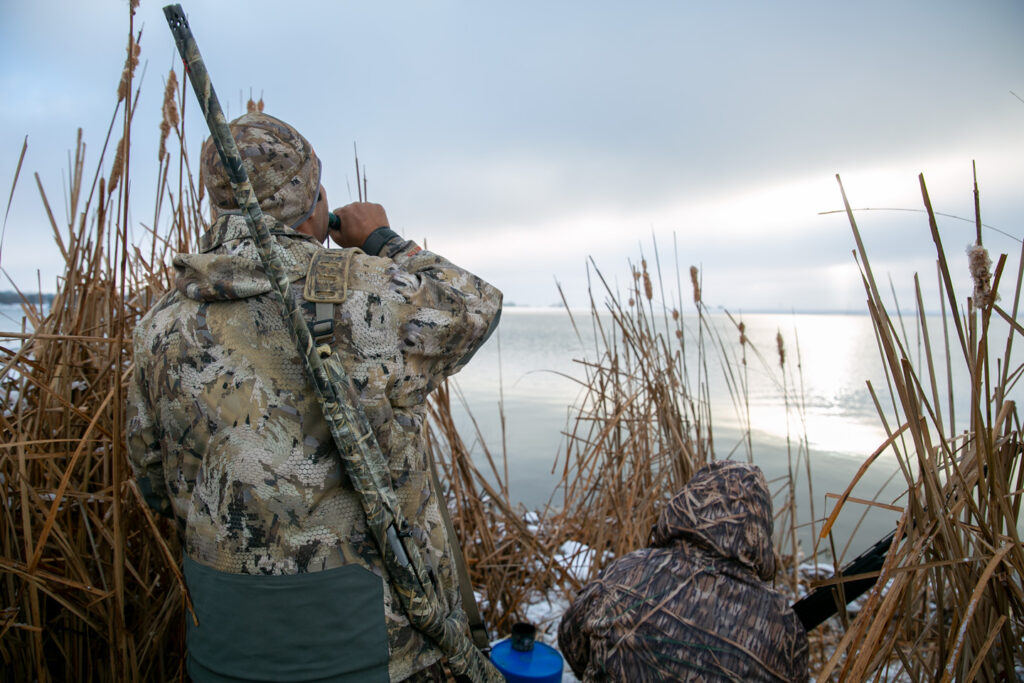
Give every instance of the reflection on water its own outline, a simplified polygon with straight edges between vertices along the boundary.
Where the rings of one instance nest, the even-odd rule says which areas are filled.
[[[887,437],[866,382],[870,382],[893,429],[890,393],[869,317],[862,315],[760,314],[743,316],[748,339],[760,352],[764,363],[748,352],[747,375],[750,423],[753,431],[754,457],[770,480],[785,474],[788,448],[795,454],[799,440],[806,436],[812,463],[814,516],[822,519],[833,504],[824,494],[843,492],[862,463]],[[511,496],[529,507],[547,504],[559,476],[552,471],[566,447],[565,429],[571,428],[572,406],[580,404],[585,371],[578,358],[597,359],[593,321],[587,313],[577,315],[578,335],[564,309],[509,309],[505,312],[498,332],[456,379],[491,451],[500,457],[502,440],[499,410],[499,380],[503,390]],[[743,421],[729,394],[716,353],[709,362],[709,381],[718,457],[725,457],[739,440]],[[871,500],[898,469],[895,459],[887,453],[873,465],[852,495]],[[892,530],[897,513],[874,509],[852,545],[856,549]],[[860,506],[850,506],[836,525],[837,543],[845,543],[857,524]],[[724,315],[713,319],[731,353],[739,353],[738,332]],[[797,487],[803,492],[798,519],[809,522],[811,497],[802,471]],[[938,319],[928,318],[934,355],[945,358]],[[926,361],[911,318],[907,319],[911,356]],[[775,334],[782,332],[786,351],[785,380],[779,368]],[[878,499],[889,504],[900,493],[902,476],[896,473],[895,481]],[[954,386],[962,393],[969,387],[966,371],[954,375]],[[696,343],[687,338],[687,359],[696,368]],[[471,434],[472,426],[464,414],[455,416],[464,434]],[[945,396],[945,377],[940,375],[940,395]],[[957,394],[955,401],[962,406],[969,396]],[[997,330],[992,337],[1005,340],[1005,330]],[[804,535],[805,544],[811,543],[809,527]],[[744,457],[742,448],[736,448],[736,457]],[[958,424],[968,416],[956,415]]]

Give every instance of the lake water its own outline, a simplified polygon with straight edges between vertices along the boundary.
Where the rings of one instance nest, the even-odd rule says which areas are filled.
[[[0,304],[0,331],[9,332],[20,332],[21,328],[22,310],[20,305],[16,304]]]
[[[823,518],[832,508],[834,500],[825,500],[825,493],[842,494],[865,459],[887,438],[865,382],[870,381],[884,406],[891,401],[870,318],[865,315],[757,314],[743,316],[747,336],[773,367],[767,369],[749,360],[749,394],[754,460],[771,479],[785,474],[787,467],[787,428],[795,448],[806,429],[816,518]],[[567,440],[563,434],[583,396],[577,381],[585,376],[577,358],[596,359],[592,339],[588,342],[589,313],[574,314],[585,339],[580,342],[564,309],[506,308],[498,332],[454,380],[492,453],[499,458],[503,451],[499,401],[503,400],[505,421],[504,451],[507,456],[510,498],[529,507],[542,507],[550,500],[558,479],[552,472],[558,454],[564,455]],[[854,532],[865,506],[848,503],[834,528],[838,552],[851,537],[851,549],[861,549],[893,529],[899,515],[894,512],[872,508],[855,536]],[[709,366],[709,385],[718,457],[726,457],[739,439],[739,423],[715,354]],[[870,500],[881,490],[880,502],[892,503],[904,488],[894,455],[885,454],[872,466],[851,495]],[[776,336],[780,331],[786,343],[790,403],[804,401],[803,416],[786,404],[778,379]],[[739,348],[736,329],[725,316],[711,316],[727,343]],[[810,522],[810,496],[801,470],[798,521]],[[941,353],[941,317],[927,317],[934,353]],[[474,432],[463,408],[457,422],[467,443]],[[954,384],[962,392],[969,386],[966,370],[957,370],[954,362]],[[957,421],[966,416],[967,394],[956,393]],[[919,352],[912,319],[906,319],[913,356]],[[1006,326],[993,325],[1000,352],[1006,338]],[[806,550],[813,545],[809,527],[800,536]],[[745,451],[739,448],[733,457],[745,459]],[[802,373],[796,373],[797,349]]]

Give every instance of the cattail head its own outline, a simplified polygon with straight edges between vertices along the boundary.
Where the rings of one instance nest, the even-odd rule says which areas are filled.
[[[785,350],[783,336],[782,338],[781,332],[777,332],[776,340],[779,357],[779,361],[780,367],[784,367],[786,358],[786,354]]]
[[[118,103],[129,96],[130,83],[139,61],[139,57],[141,50],[140,46],[136,41],[133,36],[129,35],[129,42],[127,48],[127,55],[120,82],[118,88]]]
[[[645,295],[648,301],[651,301],[653,297],[653,289],[652,284],[647,267],[646,260],[642,258],[642,274],[644,285],[644,289]]]
[[[123,136],[119,141],[116,150],[113,163],[111,170],[108,184],[110,193],[113,193],[118,183],[123,171],[126,141]]]
[[[745,323],[741,321],[738,324],[738,329],[740,334],[739,343],[743,346],[746,344],[748,340],[745,335]]]
[[[679,310],[674,308],[672,311],[672,317],[674,321],[678,321],[680,316]]]
[[[690,266],[690,276],[693,289],[693,297],[694,303],[699,304],[701,301],[701,290],[699,280],[699,272],[696,266]]]
[[[172,69],[169,74],[165,88],[162,110],[162,117],[160,128],[161,133],[158,160],[162,161],[166,155],[166,140],[169,135],[170,131],[178,125],[180,119],[176,102],[177,82],[176,72]]]
[[[991,290],[991,261],[987,249],[980,244],[975,244],[968,247],[967,251],[969,268],[974,283],[973,300],[976,308],[984,308],[998,300],[998,295],[994,296]]]

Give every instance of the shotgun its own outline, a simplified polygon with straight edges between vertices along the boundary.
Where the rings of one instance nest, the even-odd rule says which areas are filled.
[[[875,573],[882,568],[887,553],[895,537],[894,530],[849,563],[843,566],[836,578],[843,579],[834,584],[820,586],[791,606],[802,623],[806,631],[810,631],[838,612],[840,603],[847,604],[871,588],[878,580],[878,576],[859,577],[859,575]]]

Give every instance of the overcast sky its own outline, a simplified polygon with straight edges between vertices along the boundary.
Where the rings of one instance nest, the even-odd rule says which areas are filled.
[[[1024,234],[1024,101],[1024,20],[1024,2],[599,2],[294,2],[185,2],[185,9],[223,104],[232,118],[242,112],[241,97],[262,92],[268,112],[292,123],[309,139],[325,163],[324,181],[332,207],[354,199],[352,144],[356,141],[369,178],[369,198],[385,205],[393,226],[498,285],[511,303],[546,306],[558,300],[557,278],[574,304],[584,303],[588,255],[612,278],[625,283],[626,264],[656,236],[665,268],[672,266],[673,239],[684,274],[692,263],[702,268],[706,302],[736,310],[863,310],[863,295],[851,254],[854,244],[845,215],[818,215],[842,206],[834,174],[840,173],[854,207],[922,208],[917,173],[925,174],[936,210],[972,218],[971,161],[977,160],[984,221],[1019,238]],[[93,170],[115,103],[127,32],[127,0],[0,2],[0,187],[5,203],[24,136],[30,144],[6,228],[0,265],[21,288],[35,290],[37,269],[47,292],[62,270],[32,174],[38,172],[59,216],[66,157],[80,125],[89,146],[86,168]],[[146,71],[132,140],[132,222],[151,222],[160,105],[166,72],[179,61],[159,3],[144,2],[136,14]],[[919,270],[927,287],[934,279],[934,252],[922,214],[878,211],[858,214],[877,276],[890,273],[902,293]],[[942,218],[943,236],[957,272],[972,234],[973,224]],[[205,130],[190,91],[188,131],[194,160]],[[989,230],[984,237],[991,248],[1019,260],[1020,242]]]

